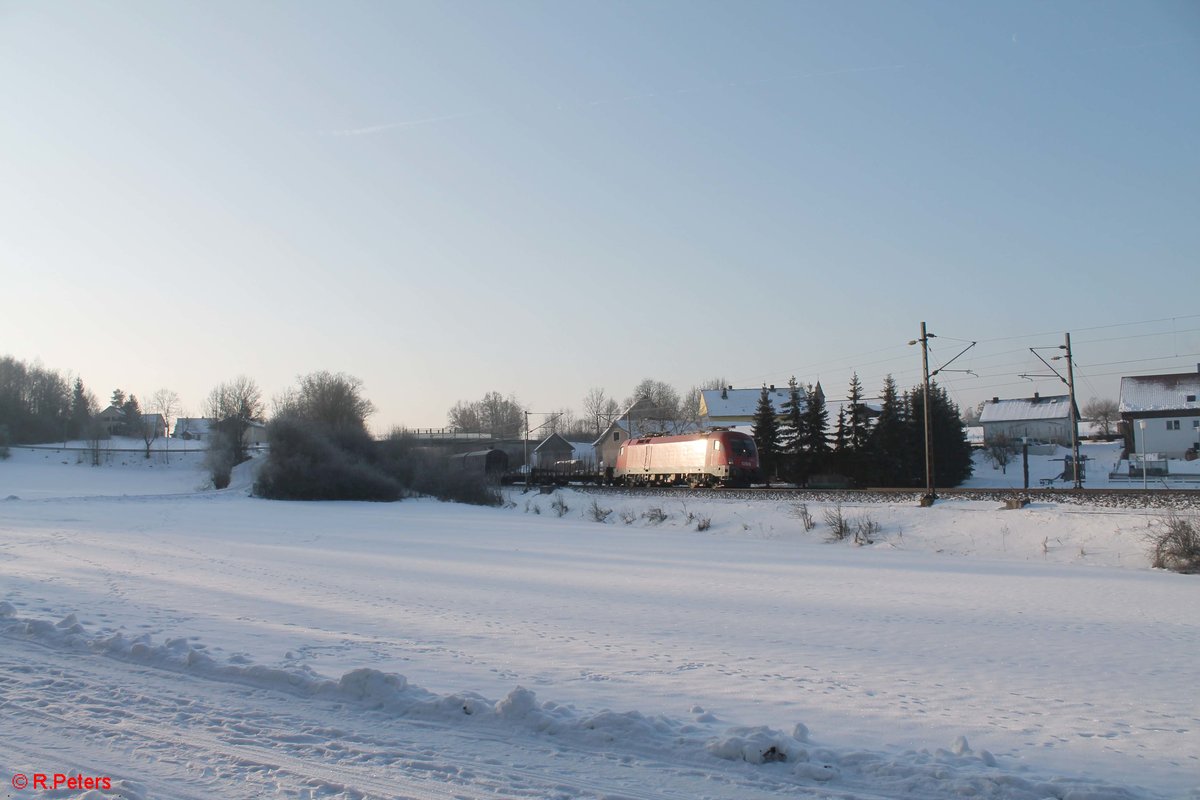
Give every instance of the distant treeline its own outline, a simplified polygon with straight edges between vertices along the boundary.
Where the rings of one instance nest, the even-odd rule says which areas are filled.
[[[98,411],[95,397],[77,376],[72,380],[60,373],[37,365],[31,365],[9,356],[0,357],[0,443],[25,444],[77,438],[86,435],[90,421]]]

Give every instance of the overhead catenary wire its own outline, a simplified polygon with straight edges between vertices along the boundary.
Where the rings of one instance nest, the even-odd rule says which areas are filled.
[[[1172,360],[1200,356],[1194,347],[1155,347],[1158,352],[1171,351],[1171,355],[1148,355],[1143,357],[1092,362],[1080,358],[1080,349],[1092,345],[1142,341],[1169,336],[1176,339],[1176,346],[1190,340],[1180,339],[1200,332],[1200,327],[1181,324],[1200,319],[1200,314],[1186,314],[1095,325],[1067,326],[1075,338],[1074,365],[1082,370],[1080,376],[1093,393],[1101,394],[1093,381],[1120,375],[1187,370],[1193,365],[1168,363]],[[786,384],[788,376],[797,377],[801,384],[824,381],[826,395],[833,397],[841,395],[837,387],[829,382],[828,377],[856,375],[870,395],[890,376],[900,388],[920,383],[920,371],[903,345],[898,344],[811,362],[784,370],[765,372],[735,382],[747,386],[769,381],[779,385]],[[1061,335],[1061,330],[1025,333],[976,340],[978,345],[960,364],[972,374],[938,374],[937,379],[962,407],[966,394],[1030,385],[1027,381],[1005,373],[1035,367],[1032,359],[1017,361],[1010,356],[1025,352],[1027,348],[1007,348],[989,352],[986,346]],[[1119,330],[1120,334],[1080,340],[1077,334]],[[970,339],[938,334],[938,341],[969,343]],[[1169,324],[1169,329],[1137,332],[1132,328]],[[1096,371],[1105,366],[1126,367],[1119,371]],[[1043,379],[1033,379],[1036,387]]]

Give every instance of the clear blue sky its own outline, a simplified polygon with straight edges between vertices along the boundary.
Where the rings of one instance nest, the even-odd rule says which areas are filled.
[[[958,402],[1061,391],[1056,381],[1024,382],[1017,374],[1044,371],[1025,348],[1074,338],[1081,396],[1116,396],[1118,375],[1195,368],[1200,358],[1200,7],[1196,2],[706,3],[689,2],[0,3],[0,353],[79,373],[103,400],[115,386],[146,397],[161,386],[177,390],[193,414],[212,385],[243,373],[272,395],[317,368],[356,374],[379,409],[374,427],[442,425],[452,403],[500,390],[539,410],[575,406],[593,385],[622,398],[645,376],[685,388],[718,375],[739,386],[818,380],[836,397],[856,369],[871,394],[890,371],[904,388],[919,381],[918,323],[935,332],[934,366],[960,349],[954,338],[981,343],[958,363],[980,375],[946,374]]]

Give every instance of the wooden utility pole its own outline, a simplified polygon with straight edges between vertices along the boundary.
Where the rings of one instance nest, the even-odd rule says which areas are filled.
[[[926,486],[926,492],[921,501],[921,506],[931,506],[936,499],[934,484],[930,397],[930,376],[928,358],[928,340],[931,335],[927,333],[926,322],[922,321],[919,341],[922,347],[924,437]]]
[[[1071,346],[1070,333],[1066,331],[1064,348],[1066,352],[1067,366],[1067,383],[1069,391],[1069,411],[1071,422],[1073,465],[1074,489],[1082,489],[1080,465],[1079,439],[1075,392],[1073,377],[1073,363]]]

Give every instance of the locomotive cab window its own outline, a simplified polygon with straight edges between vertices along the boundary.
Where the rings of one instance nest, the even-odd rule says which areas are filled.
[[[713,443],[713,449],[718,452],[721,448],[721,444],[720,440],[714,440]]]
[[[752,441],[744,439],[732,439],[730,442],[730,450],[734,455],[743,456],[751,456],[755,455]]]

